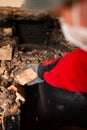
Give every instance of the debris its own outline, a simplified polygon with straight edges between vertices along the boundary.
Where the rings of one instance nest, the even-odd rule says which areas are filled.
[[[8,87],[8,90],[12,92],[17,92],[17,90],[18,90],[16,86],[12,85]]]
[[[0,48],[0,60],[11,60],[12,58],[12,48],[8,45],[9,46],[4,46]]]
[[[16,102],[18,103],[20,100],[23,104],[25,101],[25,100],[17,91],[16,93]]]
[[[0,66],[0,75],[1,75],[5,72],[6,68],[2,66],[1,68]]]
[[[2,31],[4,37],[8,36],[12,36],[13,34],[12,28],[3,28]]]

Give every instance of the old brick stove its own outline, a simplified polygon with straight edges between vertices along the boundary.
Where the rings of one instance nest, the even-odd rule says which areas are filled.
[[[58,21],[51,18],[51,17],[45,14],[41,14],[37,16],[34,16],[34,15],[30,13],[26,13],[24,10],[16,8],[12,8],[8,7],[10,8],[0,8],[0,129],[3,130],[19,130],[20,128],[20,115],[22,115],[21,112],[21,105],[24,100],[24,96],[23,94],[25,90],[23,89],[24,90],[19,89],[20,87],[16,85],[16,86],[18,90],[14,89],[14,86],[12,76],[12,70],[14,70],[14,68],[17,68],[22,61],[24,63],[28,60],[22,56],[20,60],[17,48],[18,46],[23,44],[23,46],[22,47],[28,44],[28,46],[26,47],[30,48],[32,47],[27,47],[29,46],[32,45],[38,45],[46,47],[50,41],[51,37],[50,34],[53,30],[58,28],[59,30],[59,23],[57,22]],[[27,64],[33,60],[34,61],[31,54],[30,58],[26,64]],[[20,99],[17,99],[17,96],[20,97]],[[23,120],[21,116],[21,120],[23,123]],[[22,122],[21,125],[21,129],[23,129],[22,126]],[[37,61],[37,59],[36,58],[36,62],[38,62],[41,60]],[[34,46],[34,50],[36,47]],[[22,95],[20,94],[22,91]],[[11,89],[8,88],[11,87]],[[23,59],[24,58],[24,62]]]
[[[65,53],[74,49],[74,47],[67,44],[65,40],[61,31],[60,26],[58,19],[53,19],[50,15],[46,14],[41,14],[37,15],[37,16],[28,12],[26,12],[22,9],[16,8],[7,7],[9,8],[1,7],[0,10],[0,130],[25,130],[23,129],[30,130],[34,130],[38,129],[42,130],[46,128],[42,122],[40,126],[40,121],[38,117],[38,107],[37,102],[38,104],[40,98],[39,85],[29,87],[27,86],[21,86],[17,84],[15,84],[13,79],[14,75],[14,72],[21,68],[22,70],[27,64],[32,63],[36,63],[43,62],[43,60],[47,59],[51,59],[55,57],[64,55]],[[24,105],[21,104],[24,103]],[[56,49],[55,47],[56,44]]]

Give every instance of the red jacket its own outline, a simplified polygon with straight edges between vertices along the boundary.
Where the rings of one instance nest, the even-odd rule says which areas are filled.
[[[49,84],[53,86],[58,88],[62,88],[73,92],[80,92],[87,93],[87,52],[84,51],[80,49],[76,49],[75,51],[67,53],[56,65],[51,71],[45,71],[43,75],[44,75],[44,80]],[[58,59],[54,59],[54,60],[48,62],[46,61],[43,63],[45,67],[47,64],[51,64],[53,63]]]

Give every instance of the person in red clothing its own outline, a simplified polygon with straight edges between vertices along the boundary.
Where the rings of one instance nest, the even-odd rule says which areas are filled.
[[[54,59],[51,61],[44,61],[44,63],[39,65],[40,64],[34,65],[30,64],[29,66],[34,69],[34,66],[36,70],[37,69],[39,80],[36,79],[34,80],[30,83],[28,84],[33,84],[36,82],[34,81],[40,82],[40,79],[45,81],[50,85],[57,88],[61,88],[74,92],[80,92],[87,93],[87,87],[86,76],[87,68],[86,70],[86,65],[87,59],[86,61],[87,49],[87,14],[86,10],[87,6],[87,0],[49,0],[39,0],[39,2],[36,1],[36,2],[29,0],[28,1],[26,0],[25,4],[29,9],[34,10],[36,9],[38,13],[38,10],[43,11],[47,11],[47,9],[50,13],[52,15],[59,18],[62,30],[67,41],[69,41],[78,47],[80,48],[75,50],[75,51],[68,53],[62,58],[59,60],[58,58]]]
[[[48,5],[46,9],[46,6],[44,2],[44,6],[41,6],[41,3],[38,3],[34,5],[33,1],[32,5],[35,9],[35,5],[37,7],[37,11],[39,9],[37,5],[39,5],[40,7],[40,11],[42,10],[43,12],[43,7],[45,7],[46,12],[48,8],[49,12],[54,16],[59,18],[62,30],[67,41],[69,41],[78,47],[78,49],[77,49],[72,52],[67,53],[65,56],[59,59],[59,58],[54,59],[50,61],[44,61],[43,64],[31,64],[27,67],[34,69],[33,70],[38,73],[38,77],[28,84],[28,85],[32,85],[38,83],[42,83],[44,96],[45,100],[44,102],[45,106],[45,111],[48,116],[52,119],[54,119],[58,121],[60,121],[56,123],[62,124],[62,121],[71,122],[77,125],[86,124],[84,120],[82,119],[87,118],[87,0],[54,0],[54,5],[51,1],[43,0],[49,4],[51,3],[51,5]],[[53,8],[52,5],[52,3],[53,4]]]

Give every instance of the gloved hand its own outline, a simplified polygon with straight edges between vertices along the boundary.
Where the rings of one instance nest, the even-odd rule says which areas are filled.
[[[59,62],[60,58],[56,58],[52,60],[48,60],[44,61],[44,63],[39,65],[38,68],[38,77],[39,75],[40,79],[45,80],[44,77],[44,73],[47,72],[49,73],[53,68],[54,70],[54,68],[57,64]]]
[[[38,75],[38,69],[40,64],[30,64],[26,67],[29,68],[33,69]],[[27,84],[29,86],[30,85],[34,85],[35,84],[44,82],[45,81],[41,79],[40,80],[39,75],[36,79]]]
[[[39,83],[41,83],[45,81],[44,77],[44,73],[46,72],[50,72],[57,64],[59,60],[58,58],[48,61],[46,61],[42,64],[30,64],[25,68],[23,72],[18,74],[18,75],[15,76],[15,81],[20,84],[23,85],[27,84],[28,85],[33,85]]]
[[[32,68],[38,75],[38,77],[34,80],[27,84],[28,85],[34,85],[35,84],[44,82],[45,78],[44,80],[44,73],[48,71],[51,71],[56,65],[60,59],[61,58],[56,58],[56,59],[43,61],[45,62],[42,64],[30,64],[26,67],[28,68]]]

